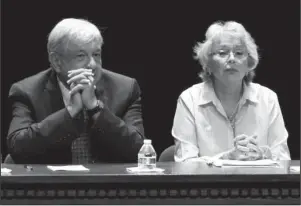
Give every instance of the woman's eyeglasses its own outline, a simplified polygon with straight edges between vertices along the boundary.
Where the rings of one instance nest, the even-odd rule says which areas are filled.
[[[235,51],[229,50],[217,50],[219,51],[212,52],[211,55],[216,55],[222,58],[229,58],[231,55],[232,54],[234,58],[240,59],[244,58],[248,56],[248,52],[247,52],[243,50],[233,50]]]

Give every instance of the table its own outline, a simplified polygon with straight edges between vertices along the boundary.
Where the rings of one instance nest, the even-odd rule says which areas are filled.
[[[164,173],[158,174],[132,174],[127,172],[125,168],[137,166],[137,164],[101,164],[85,165],[91,171],[82,171],[74,172],[58,171],[54,172],[50,170],[44,165],[31,165],[34,170],[28,170],[22,165],[14,165],[4,164],[3,167],[12,169],[11,175],[1,176],[1,204],[8,204],[121,204],[232,204],[300,204],[300,174],[292,173],[289,168],[291,165],[299,166],[301,162],[297,161],[280,161],[280,167],[276,168],[269,168],[215,167],[202,162],[189,162],[183,163],[167,162],[157,163],[157,167],[164,168]]]

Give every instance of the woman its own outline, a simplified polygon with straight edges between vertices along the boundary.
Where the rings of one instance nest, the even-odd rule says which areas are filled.
[[[223,24],[219,22],[212,24],[208,29],[206,33],[206,40],[195,47],[196,58],[201,64],[203,69],[200,74],[203,82],[195,85],[182,92],[178,100],[172,131],[176,146],[175,153],[175,161],[179,162],[189,160],[194,160],[203,156],[214,156],[224,159],[247,160],[272,159],[273,160],[290,160],[290,155],[287,143],[288,133],[285,127],[283,118],[276,93],[260,84],[252,83],[255,73],[254,71],[258,63],[259,59],[256,45],[251,36],[242,25],[236,22],[230,21]]]

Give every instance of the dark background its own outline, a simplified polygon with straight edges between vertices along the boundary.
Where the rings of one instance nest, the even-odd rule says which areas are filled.
[[[56,23],[66,17],[86,18],[96,24],[102,31],[104,39],[103,54],[103,64],[104,68],[136,78],[142,90],[142,99],[144,124],[147,137],[153,140],[154,147],[159,155],[164,149],[173,143],[171,131],[177,98],[183,90],[194,84],[199,82],[197,75],[200,69],[199,64],[192,58],[193,54],[192,49],[197,41],[203,41],[205,32],[209,25],[218,20],[234,20],[242,23],[251,34],[260,48],[259,52],[261,60],[257,68],[255,81],[274,90],[278,95],[287,129],[290,135],[288,142],[291,153],[293,159],[300,159],[300,72],[300,2],[295,0],[285,1],[256,1],[222,1],[187,1],[156,3],[148,1],[118,1],[108,4],[109,1],[63,1],[4,0],[2,4],[1,53],[2,66],[1,71],[1,93],[2,99],[1,124],[2,152],[5,156],[7,151],[5,141],[11,117],[11,108],[7,101],[8,92],[12,83],[45,69],[49,66],[46,47],[48,34]]]

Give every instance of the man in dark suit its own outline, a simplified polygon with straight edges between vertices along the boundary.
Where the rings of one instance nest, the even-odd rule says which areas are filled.
[[[10,154],[16,163],[47,164],[84,164],[102,162],[136,162],[139,150],[143,144],[144,132],[142,118],[140,90],[138,84],[135,79],[103,69],[101,65],[101,48],[103,41],[101,34],[95,25],[85,20],[71,18],[60,21],[53,29],[49,35],[48,42],[48,51],[51,68],[13,84],[9,93],[9,98],[12,103],[12,119],[8,134],[7,141]]]

